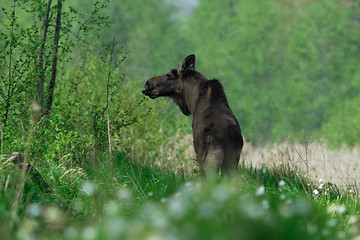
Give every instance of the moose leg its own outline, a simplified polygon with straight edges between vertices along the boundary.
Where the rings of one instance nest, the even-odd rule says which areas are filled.
[[[238,169],[238,165],[240,157],[240,151],[232,149],[226,149],[224,156],[224,160],[221,166],[221,171],[222,175],[228,175],[232,174],[237,173]]]
[[[214,146],[210,145],[206,152],[206,155],[204,161],[204,170],[207,172],[212,171],[216,173],[217,174],[219,174],[221,165],[222,165],[224,158],[224,150],[219,146]]]

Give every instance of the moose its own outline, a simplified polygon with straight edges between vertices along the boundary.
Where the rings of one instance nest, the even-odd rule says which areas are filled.
[[[239,123],[230,108],[222,85],[219,80],[214,79],[210,80],[195,70],[195,55],[191,54],[184,59],[180,68],[171,68],[169,72],[163,75],[153,77],[148,80],[142,90],[143,94],[153,99],[160,97],[171,97],[179,107],[183,114],[187,116],[192,115],[193,119],[192,124],[194,148],[200,171],[204,173],[211,169],[222,174],[228,174],[232,172],[236,172],[238,168],[238,164],[243,145],[243,139]]]

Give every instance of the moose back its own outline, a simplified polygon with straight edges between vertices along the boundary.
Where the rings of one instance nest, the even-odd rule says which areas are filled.
[[[181,67],[177,68],[173,68],[167,73],[163,75],[153,77],[146,82],[142,92],[145,95],[153,99],[160,97],[171,97],[185,115],[193,115],[192,127],[195,151],[200,170],[203,172],[209,169],[213,169],[218,172],[224,173],[233,172],[237,170],[241,152],[243,145],[243,140],[239,123],[230,108],[226,98],[222,84],[216,79],[210,80],[195,70],[195,55],[191,54],[184,59]]]

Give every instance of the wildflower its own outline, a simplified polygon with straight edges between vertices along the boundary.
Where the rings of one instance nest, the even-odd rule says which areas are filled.
[[[257,196],[263,196],[265,193],[265,188],[266,187],[262,186],[258,188],[255,194]]]
[[[186,188],[191,188],[193,185],[193,183],[191,182],[186,182],[185,185]]]
[[[337,222],[336,219],[329,219],[327,223],[327,226],[331,227],[331,228],[336,226]]]
[[[319,189],[321,190],[324,186],[324,185],[325,184],[321,183],[318,188]]]
[[[118,209],[118,205],[113,201],[109,201],[105,206],[105,212],[106,212],[108,216],[112,216],[117,214]]]
[[[296,199],[293,205],[293,208],[294,214],[302,216],[304,216],[309,213],[310,209],[310,206],[308,201],[304,198],[298,198],[300,199]]]
[[[338,206],[334,204],[331,204],[331,205],[327,207],[327,212],[331,214],[336,214],[334,213],[342,214],[346,212],[346,207],[343,205],[338,205]]]
[[[282,179],[279,183],[280,188],[281,187],[285,186],[286,182],[283,180]]]
[[[123,219],[119,218],[115,218],[110,221],[109,222],[107,226],[107,231],[112,238],[114,238],[119,237],[119,236],[124,230],[124,223]]]
[[[43,217],[46,223],[50,228],[55,229],[61,229],[65,224],[65,220],[64,215],[59,208],[53,207],[49,207],[45,209],[44,210]]]
[[[350,215],[349,222],[351,224],[355,224],[358,220],[357,216],[353,215],[351,217]]]
[[[29,216],[35,218],[40,216],[43,210],[43,208],[40,204],[36,203],[32,203],[34,204],[30,204],[27,211],[28,211]]]
[[[262,207],[265,209],[269,209],[270,205],[268,201],[267,200],[263,200],[262,203]]]
[[[334,214],[336,211],[336,205],[334,204],[332,204],[327,207],[327,212],[330,214]]]
[[[93,227],[89,227],[85,228],[82,232],[82,237],[85,239],[95,239],[96,235],[96,233]]]
[[[118,200],[123,201],[130,201],[132,198],[132,192],[127,188],[122,188],[117,191],[117,196]]]
[[[316,189],[313,190],[313,195],[315,195],[315,196],[319,194],[319,191]]]
[[[93,183],[89,181],[86,181],[83,185],[81,190],[82,190],[83,193],[89,196],[91,196],[95,194],[97,186]]]
[[[76,239],[78,237],[78,233],[76,229],[72,227],[67,227],[64,232],[64,237],[67,239]]]
[[[224,203],[222,202],[226,201],[230,194],[229,189],[223,186],[217,186],[219,187],[215,188],[212,194],[214,199],[221,203]]]
[[[343,205],[339,205],[337,209],[337,212],[340,214],[342,214],[346,212],[346,207]]]
[[[186,212],[186,207],[184,203],[183,205],[182,199],[178,198],[173,198],[168,204],[168,208],[171,215],[172,216],[177,219],[181,219]]]

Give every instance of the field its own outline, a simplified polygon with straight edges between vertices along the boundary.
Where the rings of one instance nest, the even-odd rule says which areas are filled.
[[[288,166],[292,169],[298,171],[304,176],[314,181],[330,182],[335,184],[342,189],[359,186],[359,165],[360,153],[359,148],[351,148],[345,147],[335,150],[330,148],[325,144],[318,143],[302,144],[296,144],[289,139],[289,140],[284,143],[275,145],[268,148],[255,148],[250,145],[246,145],[243,154],[243,160],[246,166],[250,166],[251,165],[259,167],[265,165],[271,168],[284,164]]]
[[[13,0],[3,2],[0,15],[0,240],[62,239],[66,240],[149,239],[207,239],[260,239],[313,239],[360,240],[359,164],[360,160],[360,57],[360,2],[356,0],[237,1],[111,0],[37,1]],[[246,142],[242,154],[238,173],[230,177],[209,174],[200,178],[192,143],[191,117],[183,116],[176,105],[169,99],[160,98],[153,100],[143,96],[142,91],[146,79],[167,72],[170,68],[182,66],[183,57],[196,53],[196,69],[209,79],[218,78],[224,87],[229,105],[239,121]]]
[[[1,167],[1,184],[0,227],[3,239],[199,239],[356,239],[360,238],[359,201],[355,170],[359,153],[357,149],[326,150],[324,145],[313,143],[306,146],[299,144],[293,144],[290,140],[283,144],[270,147],[253,147],[249,144],[245,145],[238,174],[229,179],[211,175],[204,179],[197,176],[195,165],[192,158],[191,138],[186,137],[178,140],[185,148],[179,158],[189,159],[179,166],[169,154],[164,162],[139,162],[120,152],[114,153],[112,167],[105,157],[101,163],[90,166],[67,169],[63,166],[54,166],[38,167],[39,171],[50,186],[50,191],[42,188],[31,178],[31,174],[24,175],[25,171],[18,169],[3,156]],[[165,150],[169,149],[164,145],[158,147]],[[166,165],[167,161],[173,161],[173,165]],[[341,159],[342,164],[338,165],[336,159]]]

